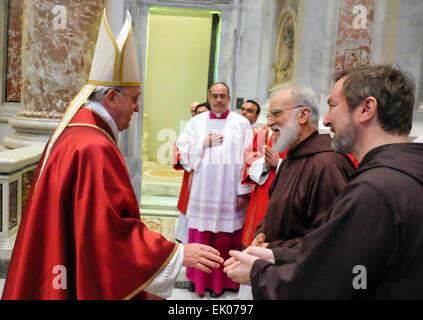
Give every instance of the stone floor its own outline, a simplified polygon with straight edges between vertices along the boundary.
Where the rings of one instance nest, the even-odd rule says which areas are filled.
[[[185,276],[185,268],[183,267],[177,279],[174,290],[172,291],[172,295],[167,300],[238,300],[238,293],[230,292],[225,292],[218,298],[214,298],[210,297],[208,291],[202,298],[195,293],[191,292],[186,289],[180,287],[185,287],[188,280]],[[0,279],[0,297],[1,297],[3,290],[5,279]]]
[[[185,274],[185,267],[182,267],[179,275],[176,282],[175,287],[172,292],[172,295],[167,300],[238,300],[238,292],[231,292],[227,291],[222,294],[219,298],[211,298],[208,292],[206,292],[203,297],[201,297],[195,293],[191,292],[184,288],[179,287],[186,287],[188,280]]]

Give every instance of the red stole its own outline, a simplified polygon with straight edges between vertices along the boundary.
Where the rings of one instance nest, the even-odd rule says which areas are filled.
[[[181,159],[181,155],[177,147],[176,146],[176,141],[174,144],[174,161],[173,168],[176,170],[184,170],[183,180],[182,182],[180,194],[178,201],[177,208],[180,212],[186,215],[192,180],[193,175],[193,171],[189,172],[185,170],[184,169],[181,165],[180,163]]]

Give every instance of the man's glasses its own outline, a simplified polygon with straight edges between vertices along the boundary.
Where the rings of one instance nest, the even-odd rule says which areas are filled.
[[[301,107],[305,107],[303,105],[299,105],[297,106],[284,109],[275,109],[273,110],[269,113],[266,116],[267,119],[274,119],[279,115],[288,110],[297,108]]]
[[[141,96],[140,94],[136,96],[131,96],[125,93],[120,91],[119,89],[114,89],[114,88],[112,89],[130,98],[132,102],[136,105],[138,105],[140,101]],[[107,92],[106,93],[107,95]]]

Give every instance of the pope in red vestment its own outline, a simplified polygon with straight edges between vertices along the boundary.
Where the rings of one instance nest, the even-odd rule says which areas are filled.
[[[88,82],[71,102],[46,147],[37,168],[20,225],[8,272],[2,299],[113,299],[154,298],[148,291],[162,297],[168,297],[182,265],[197,268],[205,272],[211,272],[209,268],[217,268],[223,261],[216,249],[200,244],[178,245],[149,230],[141,221],[137,199],[132,187],[124,160],[117,146],[118,133],[128,128],[133,113],[139,111],[140,93],[140,80],[130,14],[126,14],[125,23],[115,40],[110,30],[104,10],[100,27]]]
[[[40,173],[40,165],[37,170],[20,226],[7,277],[2,299],[129,299],[135,297],[146,297],[146,293],[142,291],[167,264],[175,253],[177,245],[166,240],[159,234],[149,231],[141,221],[136,197],[131,185],[127,169],[110,128],[102,118],[90,110],[82,108],[77,113],[54,145],[37,185],[36,181]]]
[[[252,145],[247,149],[245,159],[246,157],[246,164],[243,177],[243,184],[252,184],[255,186],[253,192],[251,193],[242,236],[242,243],[246,248],[250,245],[254,238],[254,232],[256,227],[260,222],[266,212],[267,206],[269,199],[268,191],[275,176],[276,171],[276,167],[271,167],[269,171],[268,177],[265,182],[261,185],[252,180],[249,176],[249,170],[252,163],[263,156],[263,149],[265,145],[272,147],[273,143],[273,132],[268,126],[261,129],[253,128],[254,136]],[[283,160],[286,156],[288,149],[283,152],[279,153],[279,157]]]

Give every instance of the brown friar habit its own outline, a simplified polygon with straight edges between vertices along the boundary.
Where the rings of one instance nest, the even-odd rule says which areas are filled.
[[[380,146],[368,152],[353,175],[352,180],[336,199],[330,211],[328,221],[316,230],[305,236],[296,259],[293,253],[294,249],[286,248],[273,249],[276,261],[274,265],[258,259],[253,265],[251,275],[254,299],[423,299],[423,144],[415,143],[399,143]]]
[[[288,152],[287,157],[283,161],[269,190],[269,201],[266,214],[256,229],[255,235],[264,231],[269,248],[278,247],[293,247],[300,243],[303,237],[324,222],[330,207],[336,197],[347,184],[355,168],[347,156],[334,152],[330,145],[331,139],[329,135],[314,132],[294,148]]]

